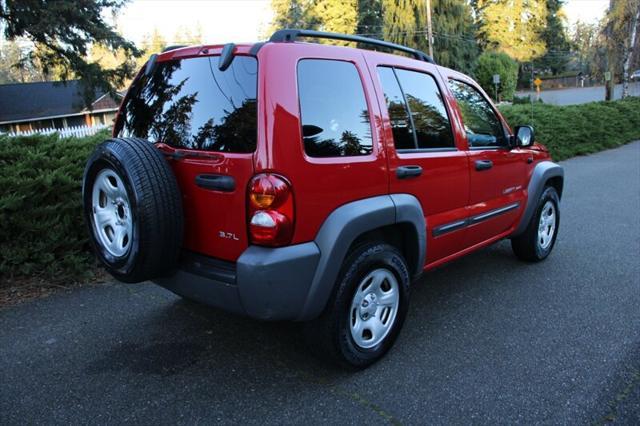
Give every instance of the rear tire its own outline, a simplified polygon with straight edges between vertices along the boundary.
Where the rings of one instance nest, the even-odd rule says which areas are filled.
[[[183,236],[183,213],[179,188],[171,169],[161,153],[148,141],[137,138],[108,139],[95,149],[85,168],[83,183],[83,200],[85,220],[89,230],[90,239],[98,258],[112,276],[123,282],[140,282],[167,274],[176,266]]]
[[[560,222],[559,197],[555,188],[550,186],[545,188],[539,200],[535,211],[525,231],[520,235],[511,239],[511,243],[514,254],[521,260],[532,262],[538,262],[544,260],[551,252],[555,244],[559,228]]]
[[[354,249],[345,260],[333,294],[323,314],[317,319],[305,324],[305,338],[315,353],[321,353],[334,362],[348,368],[360,369],[369,366],[381,358],[393,345],[402,327],[408,308],[410,278],[405,260],[397,249],[385,243],[367,243]]]

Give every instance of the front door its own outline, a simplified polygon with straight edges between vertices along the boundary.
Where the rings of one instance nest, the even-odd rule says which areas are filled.
[[[494,108],[479,89],[470,81],[451,79],[448,85],[458,105],[467,138],[470,172],[470,188],[467,225],[467,246],[471,246],[487,241],[509,230],[515,223],[524,207],[525,193],[526,154],[520,149],[511,149],[507,132]]]

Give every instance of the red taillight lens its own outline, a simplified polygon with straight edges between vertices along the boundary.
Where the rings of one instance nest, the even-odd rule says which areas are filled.
[[[258,245],[281,246],[290,243],[293,233],[294,212],[293,207],[293,197],[290,185],[284,178],[271,174],[261,174],[254,177],[249,183],[248,202],[249,234],[251,242]]]

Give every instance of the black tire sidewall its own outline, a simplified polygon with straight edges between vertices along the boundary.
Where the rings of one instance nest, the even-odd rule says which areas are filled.
[[[138,205],[138,197],[130,178],[126,171],[126,158],[121,158],[117,150],[113,149],[112,142],[108,141],[98,146],[87,164],[83,185],[83,200],[86,225],[91,236],[90,240],[96,254],[101,262],[106,266],[110,273],[117,277],[122,277],[131,273],[135,268],[140,251],[139,238],[140,229]],[[116,257],[111,254],[100,244],[93,218],[92,194],[96,176],[106,168],[113,170],[121,179],[125,186],[130,205],[129,210],[132,217],[132,231],[133,235],[130,247],[126,254],[120,257]]]
[[[538,203],[535,214],[531,223],[532,228],[531,230],[536,257],[541,260],[546,258],[551,252],[556,242],[560,224],[560,219],[559,198],[555,188],[548,186],[543,192]],[[556,221],[555,228],[551,243],[546,249],[541,247],[538,238],[538,227],[543,208],[547,201],[551,201],[554,205],[556,216]]]
[[[355,367],[365,367],[383,356],[391,347],[397,338],[405,319],[408,310],[409,294],[409,276],[406,264],[402,256],[394,247],[384,244],[371,244],[362,247],[354,252],[345,265],[335,305],[336,325],[335,335],[337,340],[336,344],[342,355],[348,363]],[[400,297],[398,311],[392,328],[384,339],[374,347],[366,349],[358,346],[353,339],[350,330],[349,318],[352,299],[358,287],[367,274],[378,268],[384,268],[393,273],[399,284]]]

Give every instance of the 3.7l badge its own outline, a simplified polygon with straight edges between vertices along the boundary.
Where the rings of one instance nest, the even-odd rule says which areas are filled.
[[[240,239],[233,233],[222,231],[218,231],[218,234],[220,238],[228,239],[237,241]]]

